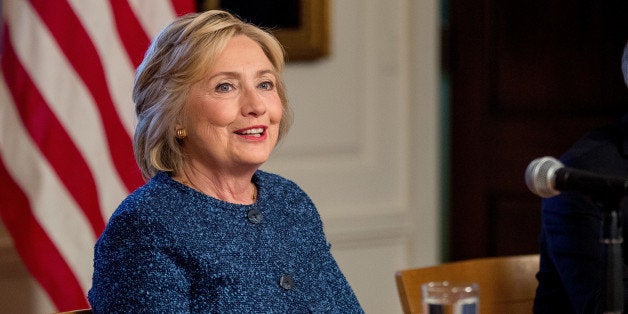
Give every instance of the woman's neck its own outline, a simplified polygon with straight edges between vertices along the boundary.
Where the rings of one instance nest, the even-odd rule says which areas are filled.
[[[216,171],[211,171],[208,169],[200,169],[191,165],[184,165],[179,173],[174,176],[173,178],[183,184],[202,193],[229,203],[244,204],[253,204],[257,199],[257,188],[252,182],[252,177],[255,171],[242,171],[238,172]]]

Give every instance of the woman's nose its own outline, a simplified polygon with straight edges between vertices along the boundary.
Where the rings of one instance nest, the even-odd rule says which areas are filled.
[[[266,110],[266,105],[264,104],[264,100],[257,90],[253,89],[247,89],[244,94],[242,108],[242,112],[244,116],[248,115],[259,116],[264,114]]]

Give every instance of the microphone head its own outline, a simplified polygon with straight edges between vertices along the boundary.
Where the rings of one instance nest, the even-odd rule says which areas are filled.
[[[545,198],[555,196],[561,193],[555,189],[555,172],[559,169],[565,166],[558,160],[552,157],[547,156],[533,160],[528,166],[525,173],[525,182],[530,191],[539,196]]]

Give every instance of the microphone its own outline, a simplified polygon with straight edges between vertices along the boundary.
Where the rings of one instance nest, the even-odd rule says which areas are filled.
[[[528,165],[525,174],[525,181],[527,186],[531,192],[541,197],[546,198],[559,195],[561,191],[570,191],[584,193],[589,195],[602,196],[610,196],[619,197],[628,194],[628,179],[622,177],[602,175],[587,171],[567,168],[558,160],[552,157],[545,156],[534,160]]]

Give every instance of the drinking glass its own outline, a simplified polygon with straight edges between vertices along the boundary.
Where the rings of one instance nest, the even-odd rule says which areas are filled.
[[[479,286],[475,283],[456,283],[444,281],[442,282],[430,282],[422,284],[423,314],[479,314]]]

